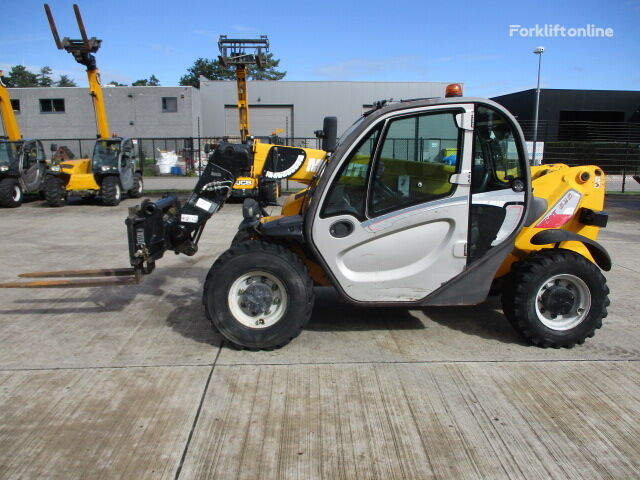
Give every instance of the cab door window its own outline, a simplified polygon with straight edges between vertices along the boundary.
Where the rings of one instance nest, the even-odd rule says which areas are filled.
[[[37,147],[35,142],[31,142],[24,145],[24,152],[23,169],[26,170],[32,167],[36,163],[38,158],[38,154]]]
[[[326,198],[321,214],[322,218],[345,214],[350,214],[361,220],[365,220],[365,208],[369,170],[375,151],[381,128],[377,127],[365,137],[352,152],[340,169]]]
[[[128,140],[123,143],[123,152],[121,158],[121,167],[124,168],[127,166],[128,162],[132,161],[134,157],[134,150],[132,142]]]
[[[472,174],[472,193],[480,193],[511,188],[511,183],[513,179],[522,177],[520,154],[517,148],[515,132],[502,114],[484,106],[478,106],[475,115],[474,148]]]
[[[461,159],[461,134],[454,119],[457,112],[443,112],[404,117],[390,121],[380,150],[380,154],[373,173],[369,210],[371,218],[394,210],[450,196],[456,186],[450,182],[451,175],[457,172]]]
[[[36,142],[37,148],[37,161],[41,163],[45,163],[46,159],[45,153],[42,145],[40,142]]]

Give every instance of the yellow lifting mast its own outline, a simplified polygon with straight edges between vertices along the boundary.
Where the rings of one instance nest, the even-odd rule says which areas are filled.
[[[14,112],[8,90],[1,78],[4,72],[0,71],[0,113],[6,137],[10,141],[16,141],[21,139],[22,137]]]
[[[256,64],[260,69],[264,66],[266,59],[264,52],[268,52],[269,48],[269,42],[267,36],[261,36],[260,39],[228,39],[226,35],[221,35],[218,44],[220,52],[219,60],[223,66],[236,66],[236,76],[238,100],[237,101],[239,121],[239,129],[241,142],[243,143],[250,137],[248,104],[247,95],[247,66]]]
[[[74,3],[73,7],[82,39],[71,39],[66,37],[60,40],[48,3],[44,5],[55,43],[58,49],[63,49],[72,54],[75,60],[86,67],[87,74],[89,85],[89,91],[92,98],[94,109],[98,134],[98,138],[105,140],[111,138],[106,108],[100,81],[100,76],[99,71],[96,65],[96,60],[94,54],[100,48],[102,40],[95,37],[88,38],[85,29],[78,5]]]

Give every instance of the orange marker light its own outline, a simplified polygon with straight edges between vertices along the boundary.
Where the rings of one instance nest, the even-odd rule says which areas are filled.
[[[463,96],[462,86],[460,84],[454,83],[456,84],[450,84],[446,87],[445,96],[446,97],[459,97]]]

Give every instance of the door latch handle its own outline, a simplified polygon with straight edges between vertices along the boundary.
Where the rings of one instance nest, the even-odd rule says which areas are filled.
[[[343,238],[349,235],[353,232],[354,228],[354,224],[347,220],[342,220],[336,222],[331,225],[329,231],[332,236],[336,238]]]

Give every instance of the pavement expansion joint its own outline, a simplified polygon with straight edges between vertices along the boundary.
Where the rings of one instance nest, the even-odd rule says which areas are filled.
[[[178,480],[182,471],[182,469],[194,432],[199,420],[201,411],[208,391],[210,382],[218,359],[222,350],[222,344],[218,350],[218,351],[215,359],[210,369],[196,413],[184,448],[181,457],[174,479]]]

